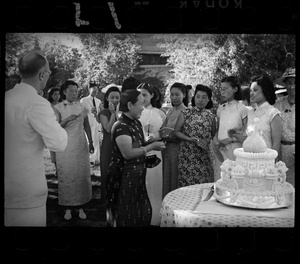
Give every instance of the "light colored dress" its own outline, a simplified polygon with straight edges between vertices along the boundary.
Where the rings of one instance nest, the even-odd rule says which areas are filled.
[[[89,123],[91,130],[92,137],[94,148],[94,153],[90,155],[90,162],[99,163],[100,157],[100,143],[102,135],[101,134],[101,124],[99,123],[98,122],[93,113],[91,113],[91,109],[93,108],[93,97],[89,95],[87,97],[83,97],[80,101],[80,102],[84,108],[88,109],[88,117]],[[100,107],[101,102],[98,98],[94,97],[97,114],[98,116]]]
[[[56,162],[56,156],[55,152],[50,150],[50,152],[51,162],[55,164]],[[51,103],[52,108],[54,108],[55,104]]]
[[[217,108],[217,115],[219,119],[218,140],[222,140],[229,137],[228,132],[229,129],[239,128],[243,126],[243,120],[247,115],[249,110],[247,108],[244,104],[236,100],[234,100],[221,105]],[[238,142],[234,142],[226,145],[225,149],[220,149],[225,161],[227,159],[233,160],[237,159],[233,153],[234,149],[242,147],[242,143]]]
[[[247,132],[248,136],[250,132],[254,131],[254,120],[255,118],[259,118],[259,122],[257,123],[257,127],[258,131],[261,131],[261,135],[267,145],[267,148],[272,148],[271,122],[276,115],[280,114],[280,112],[278,109],[271,105],[266,101],[261,105],[258,107],[256,107],[249,111],[248,115],[247,130]]]
[[[162,171],[163,166],[162,155],[161,151],[152,150],[146,154],[151,155],[155,154],[159,158],[161,159],[161,163],[153,168],[147,168],[146,177],[146,185],[148,196],[150,200],[152,211],[151,225],[155,225],[159,226],[161,221],[160,211],[161,207],[162,199],[162,188],[163,169]],[[140,118],[140,121],[143,127],[144,135],[146,141],[147,136],[151,136],[155,138],[159,137],[159,131],[166,117],[165,113],[159,109],[154,107],[151,105],[144,109]]]
[[[68,143],[66,149],[62,152],[57,152],[56,155],[57,170],[58,176],[58,200],[60,205],[67,206],[77,206],[82,205],[90,201],[92,197],[92,189],[90,171],[89,152],[83,124],[85,119],[81,116],[73,121],[68,123],[65,129],[68,135]],[[82,112],[83,108],[82,104],[78,101],[71,103],[64,101],[56,105],[55,104],[56,111],[55,112],[60,122],[69,116],[73,114],[79,115]]]
[[[283,128],[281,140],[281,158],[288,168],[287,175],[287,181],[294,185],[294,180],[295,158],[294,154],[295,152],[295,105],[290,105],[288,101],[288,95],[277,100],[274,105],[277,109],[281,111],[281,113],[283,124]]]

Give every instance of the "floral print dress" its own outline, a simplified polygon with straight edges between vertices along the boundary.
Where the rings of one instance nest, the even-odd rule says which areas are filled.
[[[214,181],[214,175],[213,164],[211,159],[210,150],[210,143],[204,149],[198,146],[193,142],[182,140],[179,147],[178,164],[178,187],[189,186],[189,185],[205,183],[212,182]],[[208,137],[211,138],[211,129],[214,118],[214,114],[209,110],[205,109],[199,109],[196,107],[184,110],[183,112],[184,118],[184,124],[181,132],[187,136],[191,137],[195,137],[199,139],[203,139]]]

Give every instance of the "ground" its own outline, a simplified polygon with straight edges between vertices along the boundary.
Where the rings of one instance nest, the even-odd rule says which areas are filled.
[[[45,149],[44,156],[45,172],[49,189],[47,203],[47,226],[80,226],[97,227],[101,227],[105,226],[105,210],[104,205],[101,205],[100,200],[101,194],[100,169],[99,165],[97,166],[91,167],[91,175],[93,196],[92,200],[86,205],[85,211],[87,215],[87,219],[83,220],[79,219],[77,214],[72,213],[72,220],[67,221],[63,218],[64,214],[63,210],[58,204],[58,180],[55,174],[55,167],[51,160],[50,155],[50,151],[47,149]]]

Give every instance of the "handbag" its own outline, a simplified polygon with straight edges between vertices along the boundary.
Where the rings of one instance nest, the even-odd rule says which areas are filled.
[[[180,139],[176,137],[174,129],[169,127],[164,127],[164,128],[159,129],[160,137],[164,142],[169,143],[179,143],[180,141]]]
[[[161,160],[162,159],[158,158],[155,154],[151,155],[145,157],[146,163],[146,167],[149,168],[153,168],[160,164]]]

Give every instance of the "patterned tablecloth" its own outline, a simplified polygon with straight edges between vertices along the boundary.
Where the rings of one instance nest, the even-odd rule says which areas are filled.
[[[208,183],[206,184],[200,184],[179,188],[167,194],[163,200],[162,207],[160,212],[162,217],[161,222],[161,227],[294,227],[294,204],[287,208],[261,210],[263,209],[252,209],[236,207],[223,204],[219,202],[213,197],[210,200],[201,202],[207,195],[213,183]]]

